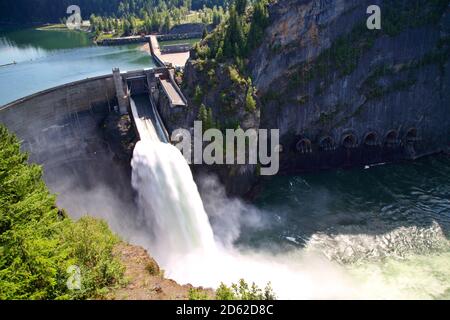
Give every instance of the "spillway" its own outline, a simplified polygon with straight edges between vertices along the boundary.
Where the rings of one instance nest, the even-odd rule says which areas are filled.
[[[168,142],[167,133],[154,105],[146,94],[134,96],[130,99],[131,109],[140,138],[134,150],[132,162],[132,185],[138,196],[137,200],[141,218],[147,224],[149,231],[153,238],[151,251],[162,264],[171,256],[199,253],[207,255],[215,250],[213,232],[191,172],[190,168],[179,150]]]

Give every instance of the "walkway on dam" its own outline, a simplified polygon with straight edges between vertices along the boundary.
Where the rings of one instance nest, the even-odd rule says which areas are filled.
[[[177,53],[172,53],[162,54],[160,50],[159,44],[156,35],[151,35],[150,37],[149,46],[144,47],[149,50],[154,57],[158,64],[162,66],[167,63],[171,64],[175,67],[180,68],[184,67],[190,55],[189,51]]]

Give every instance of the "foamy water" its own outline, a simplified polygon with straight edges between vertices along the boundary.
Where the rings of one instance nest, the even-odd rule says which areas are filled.
[[[448,242],[439,226],[435,224],[427,228],[408,227],[395,229],[385,234],[375,236],[366,234],[340,235],[315,234],[311,236],[304,248],[298,248],[277,254],[251,249],[241,249],[220,243],[220,239],[214,239],[213,231],[189,167],[178,149],[169,144],[163,144],[153,137],[143,137],[135,147],[132,163],[133,172],[132,183],[137,192],[142,226],[148,229],[148,248],[165,270],[167,276],[182,284],[189,283],[197,286],[216,287],[222,282],[229,284],[242,278],[263,287],[270,281],[278,298],[289,299],[357,299],[368,298],[379,299],[448,298],[450,283],[450,254]]]

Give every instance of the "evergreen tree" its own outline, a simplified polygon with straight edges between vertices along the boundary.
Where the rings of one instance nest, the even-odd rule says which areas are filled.
[[[251,24],[248,37],[247,48],[250,51],[258,46],[262,40],[264,33],[264,31],[267,26],[269,21],[269,17],[268,13],[266,0],[258,0],[254,6],[254,12],[252,17]]]
[[[229,17],[227,30],[225,36],[224,45],[225,43],[223,52],[225,56],[230,58],[234,57],[238,57],[245,53],[245,40],[242,26],[242,22],[240,18],[237,13],[235,6],[233,5],[230,9],[230,17]]]
[[[203,122],[203,128],[205,127],[207,122],[208,116],[206,108],[207,107],[203,104],[201,104],[198,113],[198,120]]]
[[[165,18],[163,26],[163,30],[161,30],[165,33],[168,33],[169,32],[171,27],[171,23],[169,14],[168,13],[165,17]]]
[[[196,105],[199,105],[201,103],[203,96],[203,94],[201,88],[198,84],[195,89],[194,97],[194,101]]]
[[[247,0],[236,0],[235,3],[237,14],[241,16],[244,14],[247,6]]]
[[[211,108],[207,108],[207,112],[206,125],[206,129],[209,129],[214,127],[214,123],[213,119],[212,110]]]
[[[74,222],[67,217],[65,213],[56,207],[55,198],[48,190],[42,178],[42,170],[40,166],[28,163],[28,156],[20,151],[20,145],[18,139],[9,133],[6,128],[0,125],[0,300],[13,299],[74,299],[98,297],[110,286],[117,284],[122,276],[122,267],[112,254],[112,250],[118,240],[108,228],[106,223],[87,217]],[[81,290],[69,290],[66,284],[68,277],[67,270],[72,264],[79,267],[83,276],[81,280]]]

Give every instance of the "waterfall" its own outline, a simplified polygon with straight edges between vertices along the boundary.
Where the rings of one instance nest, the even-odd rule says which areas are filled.
[[[139,209],[139,228],[135,229],[136,234],[144,230],[146,239],[145,246],[165,270],[167,276],[182,284],[190,283],[195,286],[201,286],[215,288],[222,282],[229,284],[243,278],[262,287],[270,280],[277,297],[285,299],[344,299],[367,298],[371,299],[429,297],[437,297],[448,288],[447,282],[435,287],[436,280],[427,273],[420,274],[419,266],[431,258],[433,264],[439,266],[438,275],[447,275],[446,261],[449,250],[445,251],[446,256],[442,258],[439,252],[433,256],[408,255],[409,264],[401,263],[389,256],[384,257],[389,262],[383,272],[375,271],[382,267],[364,259],[356,264],[347,265],[336,263],[325,256],[340,256],[355,252],[357,256],[372,255],[377,252],[383,252],[390,248],[389,241],[393,244],[399,243],[398,236],[411,233],[410,239],[419,238],[426,246],[430,241],[429,237],[424,237],[422,232],[413,228],[398,230],[380,237],[361,235],[339,235],[333,238],[321,234],[312,237],[303,249],[295,249],[278,253],[226,246],[220,241],[216,244],[211,226],[189,166],[178,149],[170,144],[161,142],[151,121],[145,118],[134,117],[141,139],[135,147],[132,162],[132,185],[136,192]],[[230,202],[226,199],[217,203],[220,207],[226,205],[229,211],[234,210]],[[433,283],[427,293],[414,289],[428,287],[422,284]],[[411,241],[406,241],[402,250],[409,250]],[[401,282],[395,281],[399,274],[405,275]],[[131,102],[131,108],[136,115],[136,106]],[[418,272],[420,276],[411,278],[410,274]],[[400,252],[396,249],[394,256]]]
[[[153,237],[152,252],[162,263],[175,255],[185,255],[194,253],[207,255],[212,253],[215,249],[213,232],[196,185],[189,167],[187,163],[179,150],[170,144],[160,142],[156,135],[147,129],[140,127],[141,139],[135,147],[132,162],[132,185],[137,193],[140,214],[143,222],[147,224]]]
[[[313,281],[309,280],[309,275],[299,272],[284,258],[249,252],[244,253],[232,248],[224,248],[219,242],[216,246],[212,229],[190,169],[180,151],[170,144],[161,142],[152,122],[144,118],[134,117],[141,140],[135,146],[132,162],[132,185],[137,194],[140,229],[144,229],[149,238],[146,247],[166,271],[166,275],[182,284],[190,283],[198,286],[217,287],[222,281],[229,284],[243,278],[249,281],[253,281],[262,287],[269,281],[273,281],[274,290],[282,297],[291,297],[302,296],[298,291],[298,287],[307,288],[307,295],[316,290],[312,286]],[[330,286],[319,286],[320,290],[330,291]],[[336,272],[327,272],[334,280]],[[136,108],[133,101],[131,108],[136,115]],[[323,269],[315,266],[314,270]],[[320,279],[325,278],[320,272]],[[316,295],[322,296],[322,291]],[[328,281],[335,286],[335,282]]]

